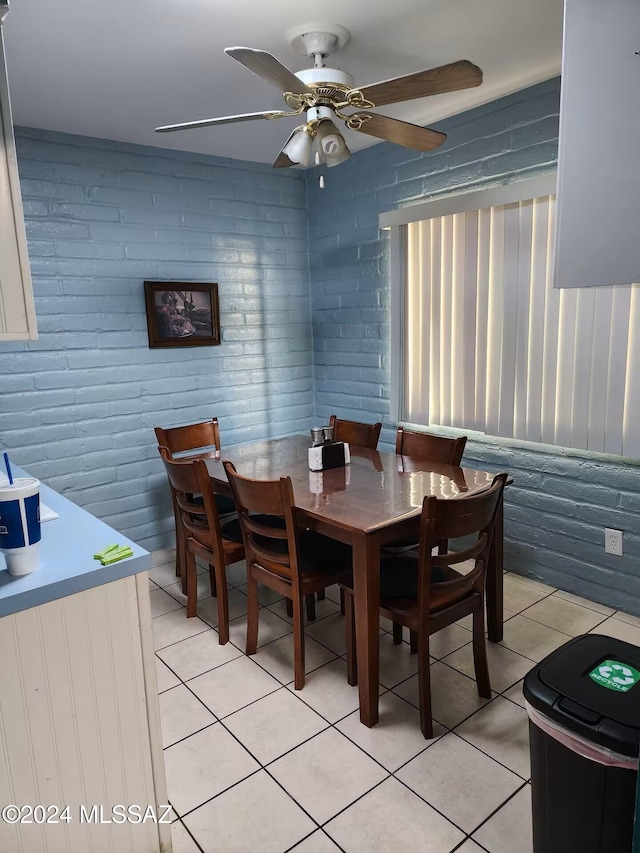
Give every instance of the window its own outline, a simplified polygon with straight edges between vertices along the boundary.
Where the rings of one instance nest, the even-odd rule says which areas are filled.
[[[552,266],[555,201],[553,176],[419,206],[419,219],[407,208],[381,217],[381,225],[394,225],[392,263],[403,272],[392,306],[394,373],[399,379],[396,397],[398,419],[417,424],[449,426],[531,441],[628,456],[640,456],[640,385],[632,370],[640,361],[640,285],[555,290],[552,281]]]

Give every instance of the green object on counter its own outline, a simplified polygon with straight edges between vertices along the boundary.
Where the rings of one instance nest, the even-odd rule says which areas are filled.
[[[94,559],[102,560],[106,556],[110,553],[118,550],[121,546],[113,544],[108,546],[101,551],[94,554]]]
[[[133,556],[133,552],[131,548],[126,546],[116,551],[111,552],[100,560],[103,566],[109,565],[117,561]]]
[[[117,561],[133,556],[133,551],[130,546],[120,546],[116,544],[109,546],[102,551],[94,554],[94,559],[98,559],[103,566],[109,565]]]

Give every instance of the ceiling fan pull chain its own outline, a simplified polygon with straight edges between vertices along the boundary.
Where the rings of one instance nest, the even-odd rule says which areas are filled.
[[[318,150],[316,150],[315,155],[315,165],[318,166],[321,164],[321,159],[320,154]],[[324,177],[321,173],[319,180],[319,185],[320,189],[324,189],[325,186]]]

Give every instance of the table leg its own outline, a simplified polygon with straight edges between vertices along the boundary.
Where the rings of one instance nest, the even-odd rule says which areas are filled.
[[[353,548],[354,596],[360,710],[360,721],[370,728],[378,722],[379,643],[379,573],[380,569],[378,537],[359,533],[355,538]]]
[[[497,515],[493,538],[489,556],[487,571],[487,623],[488,639],[493,642],[500,642],[503,637],[503,550],[504,540],[503,517],[503,500],[501,500]]]

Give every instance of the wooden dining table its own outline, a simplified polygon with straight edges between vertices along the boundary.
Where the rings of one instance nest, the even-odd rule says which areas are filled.
[[[370,727],[378,722],[380,563],[380,547],[415,531],[424,496],[431,495],[444,499],[463,499],[489,487],[494,477],[492,473],[462,467],[450,466],[352,446],[350,465],[321,472],[310,471],[308,464],[309,437],[302,435],[293,436],[232,447],[205,459],[215,490],[230,494],[222,460],[232,461],[240,475],[257,479],[277,479],[283,476],[291,477],[298,521],[301,525],[351,546],[353,550],[353,573],[360,711],[361,722]],[[500,507],[487,573],[487,622],[489,639],[496,642],[502,639],[503,549],[502,507]]]

